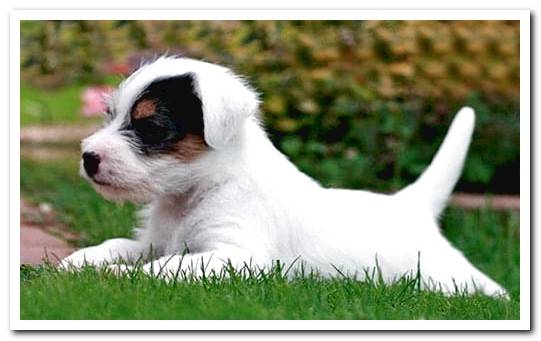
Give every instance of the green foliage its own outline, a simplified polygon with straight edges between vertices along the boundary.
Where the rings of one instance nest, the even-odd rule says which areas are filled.
[[[261,92],[263,114],[274,143],[305,171],[327,185],[356,188],[360,186],[388,191],[399,188],[419,175],[429,162],[457,109],[464,104],[472,105],[478,112],[478,123],[470,160],[467,164],[463,179],[471,186],[500,191],[495,181],[498,169],[518,161],[519,154],[519,26],[517,21],[185,21],[97,21],[84,23],[71,22],[24,22],[21,27],[23,79],[35,85],[54,76],[63,82],[103,76],[103,62],[130,58],[128,51],[176,52],[229,66],[244,76]],[[80,65],[74,55],[85,57]]]

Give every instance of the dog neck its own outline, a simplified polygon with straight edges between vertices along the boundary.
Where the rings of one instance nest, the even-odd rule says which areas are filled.
[[[321,188],[317,182],[298,170],[279,150],[275,148],[263,129],[255,119],[249,119],[238,134],[232,139],[228,145],[221,149],[212,151],[194,162],[191,166],[190,184],[178,192],[163,195],[157,200],[166,205],[173,203],[176,207],[181,206],[192,207],[205,198],[220,192],[225,186],[243,188],[243,190],[251,190],[278,191],[283,189],[289,192],[292,186],[297,187],[302,186],[304,191],[313,188]]]

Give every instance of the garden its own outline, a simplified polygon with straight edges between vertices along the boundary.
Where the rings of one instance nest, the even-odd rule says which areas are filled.
[[[258,90],[262,101],[261,114],[272,142],[302,170],[326,186],[392,193],[417,178],[431,161],[457,109],[467,104],[477,110],[476,128],[464,173],[455,191],[484,198],[481,206],[450,205],[441,218],[442,231],[475,265],[510,291],[510,300],[457,294],[451,297],[419,290],[418,277],[404,277],[392,285],[384,284],[376,274],[362,283],[349,278],[322,279],[316,275],[287,280],[279,264],[268,272],[234,273],[191,281],[164,282],[139,273],[118,277],[99,269],[88,268],[75,274],[56,270],[57,255],[49,252],[47,261],[21,265],[21,319],[518,319],[520,298],[519,207],[497,207],[491,203],[501,196],[519,198],[519,114],[519,22],[513,21],[22,21],[21,26],[21,198],[34,212],[21,212],[22,221],[47,231],[73,249],[96,244],[113,237],[131,237],[138,206],[128,203],[116,204],[105,201],[78,174],[81,138],[98,128],[102,121],[100,93],[109,91],[143,62],[167,52],[230,66]]]

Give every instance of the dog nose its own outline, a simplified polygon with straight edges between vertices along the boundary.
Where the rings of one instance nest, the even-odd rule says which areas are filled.
[[[85,170],[89,177],[93,177],[98,171],[99,164],[101,160],[100,156],[96,153],[92,152],[84,152],[82,156],[83,160],[83,165]]]

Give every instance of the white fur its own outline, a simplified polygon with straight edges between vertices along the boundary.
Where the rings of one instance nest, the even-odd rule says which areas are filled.
[[[143,67],[122,83],[110,102],[117,115],[105,128],[83,141],[82,151],[96,151],[104,155],[100,168],[100,179],[117,187],[94,185],[97,191],[112,200],[129,200],[148,203],[141,213],[141,225],[135,240],[114,239],[97,246],[80,250],[65,259],[61,265],[80,267],[86,261],[99,266],[122,258],[127,264],[147,254],[151,247],[155,258],[143,267],[146,272],[165,277],[185,270],[201,276],[201,263],[205,264],[205,269],[220,271],[226,260],[239,267],[246,263],[267,267],[277,260],[287,264],[302,265],[325,276],[334,276],[340,273],[363,278],[365,271],[378,267],[385,280],[390,282],[405,274],[415,274],[419,261],[424,287],[430,289],[440,288],[446,293],[453,293],[457,287],[470,293],[478,291],[494,296],[505,295],[505,290],[478,270],[442,236],[437,225],[437,220],[460,174],[474,126],[474,111],[467,107],[460,111],[434,161],[418,181],[394,195],[339,189],[326,189],[300,171],[271,144],[256,118],[258,103],[257,96],[242,80],[223,67],[188,59],[163,58]],[[143,88],[157,78],[188,73],[195,75],[197,92],[203,103],[205,140],[212,149],[196,160],[186,163],[171,157],[146,158],[136,155],[125,139],[115,130],[129,114],[129,109]]]

